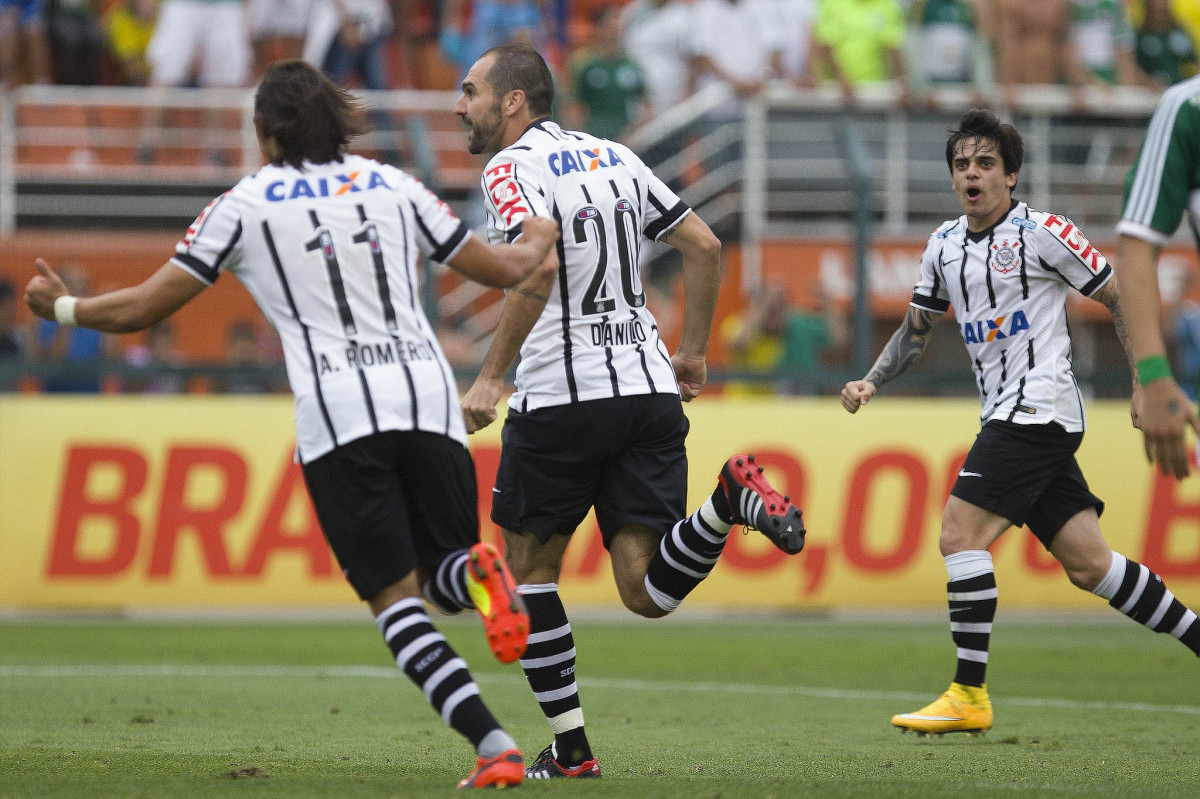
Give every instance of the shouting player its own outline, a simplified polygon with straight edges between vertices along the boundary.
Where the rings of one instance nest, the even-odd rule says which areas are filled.
[[[1200,625],[1195,614],[1176,599],[1157,574],[1107,547],[1097,520],[1105,504],[1091,493],[1075,458],[1085,427],[1083,397],[1073,373],[1065,303],[1071,287],[1107,306],[1128,356],[1132,350],[1118,304],[1117,284],[1104,257],[1067,217],[1034,210],[1012,197],[1023,158],[1023,141],[1017,130],[986,110],[967,111],[947,141],[946,158],[964,215],[941,224],[928,241],[908,314],[865,378],[845,384],[841,402],[851,414],[867,403],[882,385],[902,373],[921,356],[939,319],[952,305],[973,365],[982,403],[981,428],[945,504],[939,543],[949,575],[947,587],[952,638],[957,648],[957,671],[948,691],[919,711],[893,716],[892,725],[919,733],[984,732],[994,723],[985,678],[998,595],[989,548],[1009,527],[1026,525],[1061,564],[1072,583],[1109,601],[1111,606],[1155,631],[1173,635],[1195,652],[1200,651]]]
[[[705,359],[720,277],[720,243],[707,226],[628,149],[618,143],[562,128],[549,119],[554,84],[543,58],[527,45],[513,44],[490,49],[468,70],[455,111],[469,128],[469,151],[493,154],[482,177],[492,240],[514,240],[534,213],[559,220],[563,237],[549,261],[556,271],[541,270],[509,293],[480,375],[462,402],[470,431],[493,422],[508,370],[519,350],[521,358],[503,432],[501,457],[493,498],[492,518],[504,531],[507,556],[531,617],[530,645],[521,663],[555,739],[525,771],[530,778],[597,777],[601,769],[586,737],[575,675],[575,645],[557,585],[569,538],[593,506],[623,604],[638,615],[654,618],[669,614],[713,570],[733,524],[755,526],[786,553],[799,553],[805,539],[800,511],[771,487],[750,455],[729,458],[712,495],[692,516],[686,516],[687,464],[684,444],[689,425],[680,405],[700,394],[706,379]],[[676,353],[669,356],[647,304],[638,268],[644,238],[662,241],[682,252],[685,299],[682,338]]]

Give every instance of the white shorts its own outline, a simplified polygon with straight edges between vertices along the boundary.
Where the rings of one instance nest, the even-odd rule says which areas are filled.
[[[151,68],[152,85],[176,87],[185,84],[194,66],[200,87],[214,88],[247,86],[250,77],[251,53],[243,3],[239,0],[165,0],[160,9],[158,18],[146,55]]]
[[[274,36],[293,37],[303,39],[307,34],[312,0],[248,0],[249,33],[253,40]]]

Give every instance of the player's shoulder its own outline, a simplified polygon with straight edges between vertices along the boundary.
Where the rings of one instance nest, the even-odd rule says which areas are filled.
[[[956,238],[961,239],[965,228],[965,217],[960,217],[944,221],[932,231],[927,241],[927,249],[936,249],[944,246],[947,242]]]

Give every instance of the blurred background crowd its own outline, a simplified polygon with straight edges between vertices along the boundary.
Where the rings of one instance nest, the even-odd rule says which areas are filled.
[[[508,41],[523,40],[542,50],[560,83],[556,115],[565,125],[622,141],[707,85],[722,81],[744,99],[776,81],[803,88],[833,86],[843,107],[851,110],[872,87],[889,86],[897,108],[914,113],[929,106],[936,86],[963,86],[974,104],[1012,108],[1023,86],[1066,86],[1074,115],[1102,114],[1089,88],[1134,86],[1156,91],[1196,74],[1200,37],[1200,0],[626,0],[61,0],[0,0],[0,89],[36,85],[243,88],[252,86],[267,64],[278,58],[300,57],[320,66],[349,89],[454,91],[467,68],[486,48]],[[0,276],[0,363],[122,363],[108,378],[39,377],[30,382],[0,370],[0,390],[174,392],[197,391],[255,392],[285,390],[278,342],[260,318],[237,319],[228,328],[222,369],[198,375],[178,347],[169,321],[135,341],[115,341],[91,331],[63,328],[21,314],[20,287]],[[729,381],[726,391],[812,393],[820,371],[847,365],[846,313],[816,290],[805,308],[798,306],[784,286],[766,280],[717,330],[731,376],[784,375],[765,383]],[[439,321],[443,344],[456,367],[469,371],[481,354],[480,337],[469,320],[453,317]],[[1200,374],[1200,305],[1180,301],[1174,341]],[[145,113],[136,161],[149,166],[160,157],[158,110]],[[88,293],[88,263],[61,264],[74,293]],[[670,290],[657,285],[664,328],[672,324]],[[229,157],[216,150],[210,157],[218,164]]]

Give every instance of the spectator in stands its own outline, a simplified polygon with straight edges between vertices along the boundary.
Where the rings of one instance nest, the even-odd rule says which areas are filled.
[[[246,22],[244,0],[162,0],[154,30],[146,54],[151,69],[150,86],[162,88],[173,88],[194,85],[204,88],[239,88],[249,85],[252,54]],[[147,139],[139,151],[139,160],[145,162],[154,160],[163,117],[158,109],[151,116]],[[217,112],[206,113],[205,126],[210,131],[236,127],[237,121]],[[225,166],[230,159],[220,148],[212,147],[206,152],[206,160],[213,165]]]
[[[254,58],[253,74],[256,80],[264,74],[268,65],[274,61],[283,59],[300,58],[304,51],[313,0],[248,0],[247,9],[249,22],[248,27]]]
[[[157,11],[157,0],[123,0],[110,8],[103,18],[102,24],[105,32],[109,50],[115,64],[118,83],[128,86],[146,86],[150,81],[150,68],[146,58],[146,53],[153,34]]]
[[[812,58],[812,36],[820,0],[766,0],[773,18],[783,34],[782,59],[784,75],[797,86],[810,88],[817,85],[817,78],[813,71]]]
[[[98,0],[50,0],[48,15],[48,36],[55,82],[61,85],[92,86],[99,83],[101,61],[104,49],[104,37],[100,27],[96,10]]]
[[[1072,70],[1071,81],[1074,85],[1090,84],[1102,87],[1117,85],[1139,85],[1151,88],[1164,88],[1137,66],[1135,55],[1135,36],[1123,4],[1117,0],[1070,0],[1071,21],[1068,66]]]
[[[623,8],[620,19],[624,50],[641,70],[651,111],[654,116],[660,115],[686,97],[689,85],[691,20],[692,5],[684,0],[634,0]]]
[[[0,90],[7,90],[26,82],[41,84],[51,83],[49,47],[47,39],[44,0],[0,0]]]
[[[177,349],[174,327],[169,321],[163,321],[148,329],[145,334],[145,342],[129,348],[125,353],[125,361],[130,365],[148,369],[147,377],[133,378],[128,383],[128,390],[134,393],[157,394],[170,394],[183,393],[186,388],[185,376],[174,370],[186,365],[186,357]]]
[[[736,99],[713,110],[700,125],[705,139],[725,126],[739,124],[743,111],[743,99],[760,93],[771,78],[784,79],[785,75],[782,61],[783,31],[775,24],[765,0],[698,0],[693,10],[691,43],[692,59],[691,77],[697,90],[703,90],[715,83],[722,82],[732,89]],[[704,158],[703,169],[710,176],[719,175],[723,167],[740,162],[742,155],[742,136],[738,134],[729,138],[729,144]],[[734,220],[713,224],[714,231],[722,238],[729,239],[739,227]],[[717,179],[718,186],[740,178],[741,169],[731,176],[725,168],[725,174]]]
[[[582,130],[602,138],[623,141],[630,128],[648,120],[650,115],[646,89],[641,69],[624,51],[621,36],[619,6],[609,5],[603,7],[594,14],[592,44],[573,56],[570,63],[570,93],[565,115],[566,126],[570,129]]]
[[[1179,297],[1170,312],[1168,326],[1165,332],[1168,346],[1175,366],[1174,375],[1176,380],[1192,402],[1196,403],[1200,386],[1200,304],[1190,296],[1196,282],[1196,274],[1189,269],[1180,289]]]
[[[19,378],[16,374],[8,375],[3,374],[6,366],[19,363],[24,360],[25,346],[24,330],[16,323],[17,300],[13,284],[0,277],[0,392],[15,391],[19,386]]]
[[[312,21],[304,51],[305,60],[321,68],[339,85],[348,86],[356,79],[366,90],[385,90],[390,88],[385,57],[385,44],[393,29],[393,16],[386,0],[317,0],[312,13]]]
[[[914,33],[909,39],[908,53],[912,67],[911,79],[915,88],[922,90],[930,85],[969,84],[976,94],[975,106],[985,105],[983,98],[994,90],[995,72],[989,41],[977,24],[979,12],[973,0],[916,0],[909,11]]]
[[[17,299],[13,285],[6,279],[0,277],[0,361],[18,361],[24,358],[24,333],[16,323],[16,317]]]
[[[27,336],[29,360],[34,361],[59,363],[68,368],[75,365],[93,364],[119,359],[119,344],[113,336],[84,328],[61,326],[55,322],[35,317]],[[47,392],[94,393],[101,389],[101,380],[95,376],[82,377],[69,374],[61,377],[46,378],[42,386]],[[89,292],[89,280],[87,274],[77,263],[64,263],[59,274],[73,296],[86,296]]]
[[[818,287],[815,303],[818,307],[811,311],[798,309],[792,305],[784,282],[769,282],[762,285],[740,313],[727,316],[719,330],[728,352],[730,370],[748,376],[761,375],[761,382],[731,381],[726,387],[726,396],[750,396],[775,394],[818,393],[822,369],[841,352],[847,342],[846,324],[843,316]]]
[[[1009,107],[1016,105],[1018,88],[1025,85],[1053,85],[1068,80],[1067,54],[1069,50],[1070,13],[1069,0],[1044,0],[1034,3],[1023,0],[998,0],[997,10],[999,19],[995,29],[994,51],[996,55],[999,81],[1001,86],[1003,104]],[[1083,107],[1082,95],[1075,86],[1074,103],[1079,108]]]
[[[1172,13],[1169,0],[1145,0],[1144,17],[1136,32],[1136,60],[1139,68],[1163,86],[1168,86],[1197,74],[1197,60],[1196,49],[1189,35],[1179,24]]]
[[[842,0],[821,3],[814,28],[813,63],[837,82],[848,105],[853,105],[857,98],[857,86],[893,82],[898,103],[903,106],[910,105],[911,93],[905,56],[905,25],[904,12],[898,0]]]
[[[444,59],[458,66],[461,76],[485,52],[493,47],[508,43],[521,42],[542,50],[556,37],[555,10],[548,0],[474,0],[468,16],[466,0],[444,0],[439,38],[439,46]]]
[[[242,319],[234,322],[228,330],[225,363],[231,369],[219,382],[219,391],[230,394],[252,394],[286,390],[286,383],[276,384],[261,373],[264,367],[271,365],[265,356],[259,331],[252,321]]]

